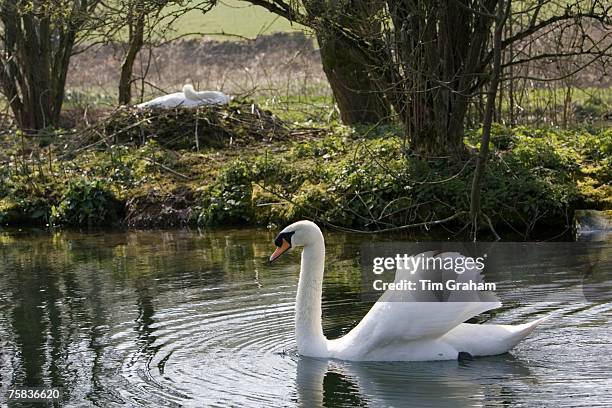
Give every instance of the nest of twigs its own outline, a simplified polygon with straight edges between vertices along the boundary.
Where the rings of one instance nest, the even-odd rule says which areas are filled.
[[[108,139],[110,143],[117,144],[133,143],[138,145],[154,139],[161,145],[173,149],[183,149],[200,148],[205,146],[220,147],[236,144],[246,144],[255,141],[270,141],[286,139],[291,133],[289,127],[281,120],[269,111],[262,109],[254,103],[233,102],[229,105],[213,105],[190,108],[179,107],[170,109],[125,107],[113,112],[103,123],[102,136]]]

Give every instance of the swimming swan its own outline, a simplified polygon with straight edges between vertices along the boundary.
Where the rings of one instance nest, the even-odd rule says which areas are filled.
[[[195,90],[191,84],[185,84],[183,88],[182,92],[178,92],[161,96],[149,101],[136,105],[137,108],[149,108],[153,107],[168,108],[173,108],[181,106],[186,107],[194,107],[202,105],[207,105],[228,104],[230,100],[230,96],[218,91],[203,91],[199,92]]]
[[[270,263],[293,246],[303,246],[296,302],[295,325],[298,354],[305,356],[357,361],[420,361],[457,359],[461,352],[474,356],[495,355],[505,353],[533,331],[537,325],[544,321],[547,317],[520,325],[467,324],[463,322],[485,311],[500,307],[501,304],[493,294],[481,301],[426,302],[411,301],[409,292],[387,290],[356,327],[339,339],[329,340],[323,335],[321,302],[325,252],[324,238],[317,225],[309,221],[299,221],[284,228],[274,240],[277,248],[270,258]],[[405,271],[397,270],[395,280],[412,279]],[[482,280],[480,270],[474,269],[471,277]]]

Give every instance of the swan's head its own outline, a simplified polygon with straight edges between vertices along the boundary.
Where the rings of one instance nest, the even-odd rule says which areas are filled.
[[[292,224],[283,229],[277,236],[274,241],[277,248],[270,257],[270,263],[276,259],[291,248],[299,246],[307,246],[317,242],[322,242],[322,234],[318,226],[313,222],[304,220]]]
[[[193,85],[188,83],[183,86],[183,93],[187,99],[198,99],[198,97],[197,93],[194,88]]]

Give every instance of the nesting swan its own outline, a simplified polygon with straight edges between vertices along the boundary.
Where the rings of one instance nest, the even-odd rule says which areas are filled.
[[[502,306],[494,294],[480,301],[426,302],[408,298],[413,295],[387,290],[356,327],[339,339],[329,340],[323,335],[321,300],[325,253],[324,237],[317,225],[309,221],[299,221],[283,229],[275,240],[276,250],[269,259],[273,261],[290,248],[296,246],[303,246],[295,310],[295,325],[298,354],[305,356],[357,361],[420,361],[457,359],[462,352],[475,356],[485,356],[505,353],[532,332],[545,318],[518,325],[470,324],[463,322],[481,313]],[[410,278],[403,270],[397,270],[395,282]],[[472,275],[482,281],[481,270],[475,270]]]
[[[155,107],[159,108],[194,107],[204,105],[213,105],[228,104],[230,100],[230,97],[222,92],[216,91],[196,91],[191,84],[185,84],[183,88],[182,92],[173,93],[158,97],[152,100],[136,105],[137,108],[150,108]]]

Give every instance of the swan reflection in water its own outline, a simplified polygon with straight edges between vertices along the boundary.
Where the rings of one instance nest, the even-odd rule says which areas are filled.
[[[408,362],[354,362],[306,357],[298,357],[296,378],[297,404],[302,407],[325,406],[388,406],[398,407],[408,405],[418,407],[469,407],[487,405],[502,405],[506,402],[520,399],[519,386],[528,386],[532,378],[529,368],[510,354],[481,358],[472,361]],[[519,384],[510,384],[513,380],[520,380]]]

